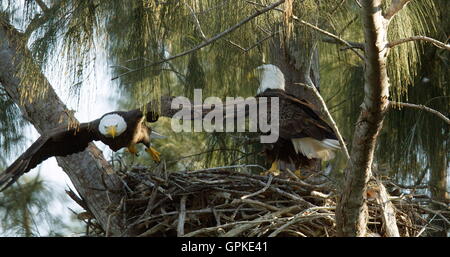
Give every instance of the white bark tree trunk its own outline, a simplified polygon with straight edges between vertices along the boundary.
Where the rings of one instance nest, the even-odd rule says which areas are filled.
[[[365,97],[361,107],[362,109],[357,122],[353,138],[350,163],[346,171],[344,187],[336,212],[338,235],[343,236],[365,236],[366,232],[368,213],[366,201],[366,194],[367,184],[372,174],[371,166],[372,167],[374,152],[378,135],[382,127],[384,117],[388,107],[389,88],[390,84],[388,79],[386,67],[388,50],[387,45],[387,31],[388,21],[382,16],[381,0],[363,0],[361,11],[364,29],[365,41],[365,82],[364,87]]]

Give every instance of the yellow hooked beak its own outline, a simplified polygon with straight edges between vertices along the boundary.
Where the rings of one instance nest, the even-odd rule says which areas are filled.
[[[111,136],[113,138],[116,136],[117,132],[117,126],[107,126],[106,129],[107,135]]]

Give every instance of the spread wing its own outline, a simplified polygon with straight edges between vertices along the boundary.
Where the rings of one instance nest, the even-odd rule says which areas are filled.
[[[279,121],[280,137],[286,139],[290,139],[307,137],[311,137],[318,140],[329,139],[337,139],[335,134],[332,129],[316,112],[315,106],[305,100],[296,98],[295,96],[289,94],[282,90],[276,89],[270,89],[258,95],[258,97],[278,97],[279,101],[279,109],[280,119]]]
[[[57,128],[52,130],[48,133],[40,137],[15,161],[2,173],[0,175],[0,191],[3,191],[16,181],[20,176],[29,171],[48,158],[54,156],[65,156],[83,151],[91,141],[99,139],[97,128],[99,120],[96,120],[89,123],[83,123],[77,128],[70,129],[64,128]]]

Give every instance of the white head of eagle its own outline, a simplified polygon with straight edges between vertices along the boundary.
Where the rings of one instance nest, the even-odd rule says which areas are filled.
[[[120,135],[126,130],[127,126],[127,125],[123,117],[117,114],[113,113],[114,114],[108,114],[103,117],[100,121],[99,126],[99,130],[101,134],[107,137],[111,137],[113,138]]]
[[[285,88],[285,80],[284,76],[282,72],[277,66],[270,64],[266,64],[260,66],[255,69],[260,72],[260,76],[259,77],[260,81],[260,85],[258,89],[257,94],[264,92],[267,89],[280,89],[284,90]]]

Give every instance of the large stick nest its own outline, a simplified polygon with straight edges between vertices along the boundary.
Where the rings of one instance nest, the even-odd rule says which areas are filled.
[[[328,237],[336,235],[335,211],[337,197],[336,190],[330,181],[316,185],[292,177],[286,178],[256,175],[219,168],[193,171],[177,172],[150,171],[146,168],[136,167],[124,173],[120,173],[126,194],[117,208],[126,227],[124,234],[134,234],[140,236],[263,236],[297,236],[301,237],[318,236]],[[409,197],[398,197],[393,200],[396,211],[397,223],[401,236],[416,236],[422,234],[425,227],[429,225],[423,217],[420,206]],[[369,212],[369,236],[385,236],[380,205],[374,200],[368,200]]]
[[[124,196],[119,206],[110,206],[111,216],[118,215],[122,219],[124,226],[123,235],[152,236],[156,237],[177,236],[247,236],[270,237],[274,236],[325,237],[336,236],[336,227],[335,212],[338,195],[334,183],[326,176],[321,176],[325,180],[301,180],[290,172],[288,178],[257,175],[220,168],[213,168],[202,170],[178,172],[166,172],[161,169],[151,170],[147,167],[136,167],[124,172],[118,171],[123,183]],[[418,195],[413,193],[390,197],[390,201],[394,204],[396,220],[400,236],[424,236],[429,231],[438,231],[443,229],[430,222],[434,219],[440,219],[450,226],[450,222],[441,212],[427,208],[431,202],[440,204],[448,213],[448,204],[436,202],[425,195]],[[377,193],[376,183],[369,183],[366,197],[369,211],[368,230],[367,236],[386,236],[383,218],[383,208]],[[96,222],[86,203],[69,190],[68,195],[87,211],[78,214],[78,218],[86,222],[86,235],[108,235],[108,228],[104,229]]]

